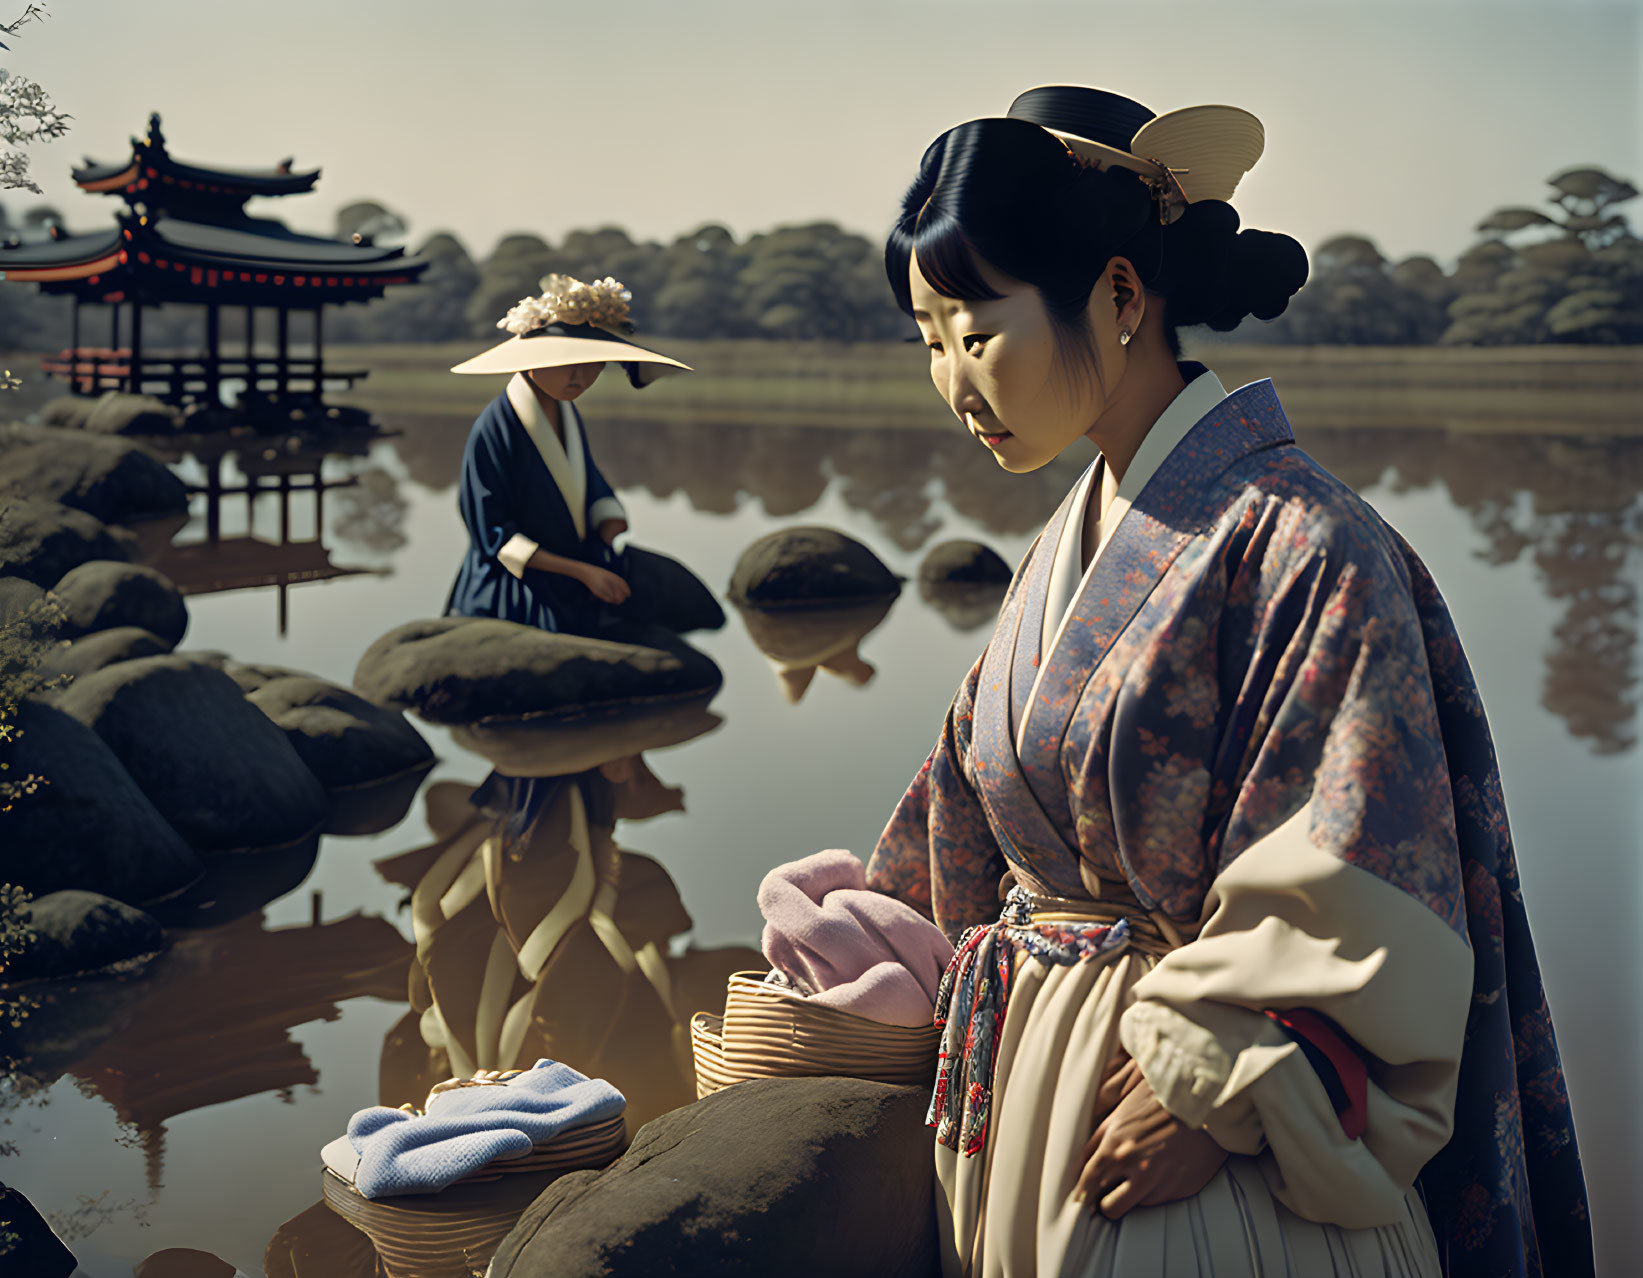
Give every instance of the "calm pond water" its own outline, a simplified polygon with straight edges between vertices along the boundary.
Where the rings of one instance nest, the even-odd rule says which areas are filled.
[[[92,1278],[122,1278],[152,1252],[180,1247],[212,1252],[245,1272],[357,1275],[371,1272],[320,1203],[319,1150],[361,1106],[419,1096],[401,1077],[410,922],[405,889],[372,866],[433,839],[421,798],[395,828],[370,838],[325,838],[315,863],[270,867],[262,907],[213,928],[178,932],[174,949],[141,983],[81,992],[52,1009],[35,1088],[0,1104],[0,1178],[24,1190],[68,1239]],[[1527,900],[1564,1056],[1591,1188],[1602,1272],[1621,1274],[1643,1243],[1635,1186],[1643,1179],[1643,962],[1637,920],[1643,904],[1643,775],[1637,746],[1638,600],[1643,574],[1643,441],[1310,431],[1298,421],[1301,443],[1365,495],[1422,553],[1449,599],[1486,700],[1502,765]],[[673,877],[699,947],[757,944],[756,884],[769,867],[832,846],[865,854],[928,750],[953,690],[987,639],[986,605],[967,617],[933,606],[912,583],[860,644],[854,680],[821,670],[795,703],[733,608],[723,631],[690,636],[725,672],[717,730],[644,757],[659,778],[683,791],[683,809],[616,825],[620,846],[655,858]],[[1007,476],[962,433],[682,428],[593,417],[592,446],[630,511],[634,542],[678,556],[721,593],[743,548],[768,531],[795,523],[831,525],[861,540],[909,579],[931,545],[955,536],[985,541],[1013,565],[1087,458],[1069,459],[1030,477]],[[284,632],[274,589],[243,589],[191,597],[190,647],[307,670],[346,685],[365,646],[395,624],[437,614],[464,547],[453,487],[467,423],[404,419],[364,457],[327,460],[326,478],[361,477],[359,486],[326,493],[319,542],[301,560],[368,571],[288,587]],[[260,497],[248,524],[244,498],[223,500],[220,533],[280,540],[278,501]],[[476,784],[488,768],[439,730],[418,724],[442,758],[430,780]],[[310,535],[313,496],[292,499],[290,536]],[[204,536],[203,498],[201,506],[179,543]]]

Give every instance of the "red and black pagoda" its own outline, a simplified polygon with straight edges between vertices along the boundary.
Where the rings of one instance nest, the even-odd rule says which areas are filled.
[[[183,408],[219,409],[224,382],[234,383],[247,414],[287,418],[288,410],[318,407],[327,383],[352,385],[364,372],[338,372],[324,367],[323,307],[378,299],[388,286],[415,282],[428,264],[396,247],[379,247],[359,235],[350,242],[295,233],[276,219],[248,216],[243,205],[252,197],[279,197],[312,191],[320,171],[293,172],[289,159],[268,170],[223,169],[186,163],[168,153],[159,115],[152,114],[145,137],[133,139],[130,159],[106,165],[89,161],[72,174],[86,192],[119,195],[124,203],[112,232],[56,236],[49,241],[0,247],[0,280],[37,283],[44,293],[70,295],[74,303],[70,348],[44,362],[45,371],[65,378],[76,395],[116,391],[152,395]],[[204,307],[204,344],[200,353],[188,356],[143,350],[143,311],[164,303]],[[82,309],[91,305],[109,307],[107,347],[82,344]],[[239,354],[224,353],[220,335],[223,308],[244,308],[244,344]],[[291,355],[291,312],[311,312],[312,354]],[[275,341],[272,355],[257,353],[258,311],[274,311]]]

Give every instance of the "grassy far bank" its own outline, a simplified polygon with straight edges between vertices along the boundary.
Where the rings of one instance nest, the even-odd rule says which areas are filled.
[[[1643,437],[1643,346],[1421,347],[1188,344],[1186,354],[1205,361],[1230,388],[1270,376],[1298,429],[1427,428],[1474,434],[1512,433]],[[915,343],[669,339],[655,345],[697,369],[634,393],[621,376],[603,376],[582,402],[603,419],[707,424],[949,430],[953,420],[928,380],[926,355]],[[326,360],[334,368],[370,370],[353,393],[332,392],[333,402],[361,405],[382,417],[444,418],[466,425],[501,388],[504,378],[456,376],[447,369],[483,348],[480,343],[329,345]],[[40,373],[38,354],[0,353],[0,364],[21,376],[23,386],[0,397],[0,419],[23,417],[67,388]]]
[[[1271,376],[1294,422],[1306,428],[1423,427],[1478,433],[1643,435],[1643,347],[1591,346],[1479,347],[1391,347],[1223,345],[1206,343],[1185,352],[1209,365],[1230,388]],[[929,382],[925,354],[917,344],[670,340],[657,346],[697,369],[635,393],[620,377],[606,375],[583,399],[585,406],[607,418],[782,425],[949,429],[952,419]],[[335,346],[328,350],[329,363],[372,370],[353,395],[335,397],[389,415],[473,417],[500,388],[503,378],[450,375],[448,368],[481,348],[475,343]]]

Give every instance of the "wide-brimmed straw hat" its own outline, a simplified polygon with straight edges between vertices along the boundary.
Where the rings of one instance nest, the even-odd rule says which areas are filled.
[[[610,276],[589,285],[567,276],[549,275],[540,280],[541,294],[520,300],[497,325],[514,335],[497,345],[451,368],[458,374],[507,374],[586,363],[612,362],[621,364],[632,385],[640,388],[667,374],[693,371],[689,365],[630,341],[632,326],[627,317],[630,292]]]
[[[886,1024],[841,1009],[822,1005],[786,986],[772,983],[757,972],[740,972],[729,977],[724,1017],[698,1012],[691,1018],[690,1031],[699,1098],[732,1083],[754,1078],[844,1076],[895,1084],[928,1085],[934,1080],[940,1035],[933,1024],[911,1028]]]
[[[1156,190],[1163,222],[1173,221],[1189,203],[1209,199],[1229,201],[1243,175],[1254,165],[1264,150],[1264,127],[1251,112],[1227,105],[1204,105],[1183,108],[1157,115],[1141,104],[1109,91],[1077,86],[1049,85],[1028,90],[1017,97],[1006,115],[1039,125],[1062,141],[1081,161],[1099,168],[1120,167],[1136,172]]]

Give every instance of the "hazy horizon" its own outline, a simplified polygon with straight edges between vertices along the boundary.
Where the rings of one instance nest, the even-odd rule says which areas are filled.
[[[1475,240],[1474,223],[1502,204],[1544,207],[1545,178],[1568,165],[1597,164],[1637,183],[1643,176],[1643,3],[1323,0],[1105,12],[1076,0],[840,2],[823,11],[734,0],[633,0],[619,10],[524,0],[476,0],[457,14],[428,0],[291,0],[276,12],[198,0],[52,0],[48,19],[23,27],[2,64],[41,83],[74,120],[65,139],[28,148],[43,194],[0,192],[13,215],[44,200],[79,231],[107,224],[111,203],[78,191],[68,173],[83,158],[118,161],[157,109],[174,155],[224,167],[267,167],[290,155],[298,169],[323,169],[315,194],[251,205],[298,228],[329,233],[337,207],[376,198],[408,220],[410,246],[446,229],[482,258],[501,235],[525,230],[556,241],[571,229],[617,224],[638,239],[669,240],[710,221],[744,236],[784,224],[829,220],[874,238],[882,235],[925,146],[947,126],[1002,111],[1020,90],[1045,82],[1096,84],[1128,94],[1159,112],[1205,101],[1251,109],[1266,124],[1267,151],[1233,197],[1246,225],[1287,232],[1311,247],[1337,232],[1366,233],[1392,258],[1427,252],[1446,262]]]

